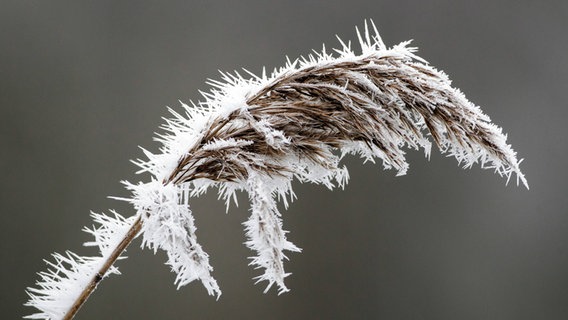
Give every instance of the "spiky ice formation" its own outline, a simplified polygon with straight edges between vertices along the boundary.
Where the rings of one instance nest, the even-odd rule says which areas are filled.
[[[69,251],[64,254],[56,253],[52,255],[54,262],[46,261],[50,269],[39,273],[40,280],[36,282],[36,287],[26,289],[30,299],[25,305],[32,306],[41,311],[26,317],[30,319],[63,319],[68,312],[70,308],[88,286],[92,283],[94,278],[99,277],[94,285],[110,274],[121,274],[116,267],[110,267],[104,275],[98,275],[101,269],[130,228],[135,217],[125,218],[113,211],[113,216],[95,213],[90,213],[97,226],[82,229],[94,237],[94,241],[85,243],[84,245],[97,247],[100,252],[100,256],[81,256]]]

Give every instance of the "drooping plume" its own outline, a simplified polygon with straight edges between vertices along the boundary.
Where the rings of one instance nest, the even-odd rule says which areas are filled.
[[[527,183],[520,169],[516,154],[506,141],[506,136],[478,107],[466,99],[462,92],[452,86],[448,77],[414,54],[416,50],[405,42],[391,48],[385,46],[373,25],[372,32],[366,23],[364,32],[358,34],[362,52],[357,55],[347,43],[329,53],[324,50],[287,64],[270,75],[244,77],[238,74],[222,74],[222,81],[209,80],[212,90],[203,94],[204,101],[183,106],[183,113],[173,112],[157,139],[164,145],[156,155],[144,149],[147,159],[134,161],[142,170],[153,175],[149,183],[125,184],[134,194],[128,201],[133,204],[140,219],[143,244],[155,250],[159,248],[166,251],[169,264],[177,275],[176,283],[180,286],[199,279],[211,295],[220,295],[220,289],[212,276],[208,256],[198,242],[192,212],[189,207],[190,199],[216,186],[228,205],[238,189],[247,192],[251,203],[251,216],[244,224],[247,237],[246,245],[256,253],[250,263],[263,271],[258,280],[268,282],[267,290],[275,283],[281,293],[288,290],[283,281],[288,274],[284,270],[285,251],[301,251],[287,239],[277,202],[282,201],[286,209],[295,196],[291,188],[292,180],[322,184],[330,189],[347,184],[349,175],[341,160],[346,154],[354,154],[371,161],[380,160],[385,169],[396,169],[399,175],[407,172],[408,164],[405,158],[404,148],[422,149],[429,156],[432,140],[443,153],[454,156],[462,166],[469,167],[477,163],[483,168],[490,168],[508,179],[513,175],[527,187]],[[29,304],[43,311],[35,317],[45,318],[46,301],[56,301],[47,290],[28,289],[32,297]],[[57,275],[46,280],[58,282]],[[72,263],[84,264],[81,260]]]

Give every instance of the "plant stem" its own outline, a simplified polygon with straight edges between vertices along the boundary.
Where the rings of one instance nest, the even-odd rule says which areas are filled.
[[[105,276],[109,269],[138,234],[140,232],[142,225],[142,221],[140,216],[139,215],[124,237],[111,254],[97,273],[96,273],[66,314],[62,320],[71,320],[94,291],[99,283]]]

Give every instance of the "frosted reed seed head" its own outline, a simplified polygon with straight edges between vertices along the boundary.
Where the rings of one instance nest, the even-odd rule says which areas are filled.
[[[286,240],[279,213],[272,199],[292,199],[291,181],[294,177],[303,182],[321,183],[330,188],[347,183],[348,173],[339,162],[345,154],[358,154],[366,160],[380,159],[385,169],[393,168],[404,175],[408,168],[403,147],[422,149],[429,155],[432,139],[442,152],[453,156],[466,168],[478,163],[484,168],[492,168],[499,174],[508,178],[515,173],[518,180],[527,185],[514,152],[499,128],[457,89],[452,87],[448,77],[414,54],[416,50],[404,42],[391,48],[386,48],[372,23],[373,32],[366,23],[364,32],[357,32],[363,53],[357,54],[345,43],[332,54],[324,50],[289,63],[269,75],[257,76],[245,70],[251,76],[247,79],[238,73],[222,75],[222,81],[209,80],[212,90],[202,93],[205,100],[191,106],[183,105],[185,116],[172,111],[173,118],[166,120],[165,131],[158,139],[164,144],[159,155],[146,152],[149,159],[136,161],[139,166],[167,186],[172,184],[189,190],[192,195],[200,194],[211,186],[219,186],[221,195],[228,203],[236,190],[248,191],[252,206],[250,220],[245,223],[248,240],[246,244],[257,253],[251,263],[265,271],[259,279],[278,284],[281,291],[287,290],[283,282],[285,275],[282,263],[285,250],[300,250]]]
[[[142,149],[147,159],[134,161],[140,168],[140,172],[148,172],[153,177],[149,183],[124,183],[133,195],[128,200],[135,208],[141,225],[143,245],[155,250],[164,249],[168,257],[167,263],[177,275],[175,282],[179,287],[196,280],[200,280],[212,296],[222,293],[213,277],[208,255],[198,243],[194,221],[189,205],[190,198],[204,193],[211,187],[218,187],[220,196],[229,204],[238,190],[247,191],[251,205],[251,215],[244,225],[247,238],[246,245],[256,253],[250,263],[263,271],[257,281],[268,281],[267,291],[275,283],[280,293],[287,291],[284,280],[288,274],[284,269],[285,251],[301,251],[287,239],[277,202],[281,200],[286,209],[295,196],[291,187],[292,180],[322,184],[330,189],[347,184],[349,176],[341,161],[346,154],[357,154],[366,161],[381,160],[383,167],[405,175],[408,167],[403,148],[423,149],[429,157],[432,140],[443,153],[453,156],[466,168],[478,163],[483,168],[490,168],[508,179],[513,175],[528,188],[527,182],[519,168],[519,162],[501,130],[475,105],[466,99],[462,92],[452,87],[447,75],[428,65],[406,41],[389,49],[383,43],[374,25],[365,23],[364,32],[357,32],[362,52],[357,54],[346,44],[330,53],[324,49],[306,57],[289,62],[269,75],[257,76],[245,70],[250,77],[246,78],[237,73],[221,73],[221,81],[209,80],[212,90],[202,93],[204,100],[189,106],[182,103],[182,114],[170,109],[172,117],[167,119],[156,139],[163,144],[157,154]],[[72,256],[55,256],[54,272],[40,274],[39,289],[29,289],[31,300],[27,303],[43,311],[31,318],[58,319],[55,315],[67,305],[67,287],[81,287],[81,268],[89,268],[90,260]],[[104,249],[106,232],[95,231],[95,244]],[[114,221],[97,218],[111,229],[121,229],[123,224]],[[92,268],[84,271],[93,276]]]

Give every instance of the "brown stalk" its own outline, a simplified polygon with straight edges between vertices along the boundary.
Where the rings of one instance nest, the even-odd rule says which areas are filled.
[[[97,273],[91,280],[86,288],[82,292],[63,319],[64,320],[72,320],[76,314],[89,297],[94,291],[99,283],[103,280],[106,274],[110,268],[116,261],[140,231],[142,226],[142,221],[140,215],[134,222],[124,237]]]

